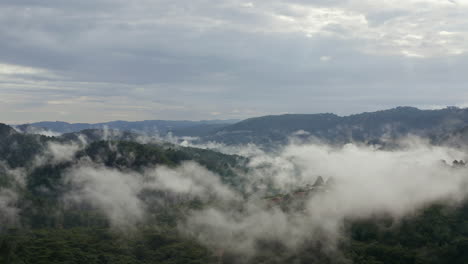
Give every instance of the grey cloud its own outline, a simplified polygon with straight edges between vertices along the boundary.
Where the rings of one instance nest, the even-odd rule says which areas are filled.
[[[7,166],[2,160],[0,163],[0,175],[3,179],[3,181],[0,185],[0,230],[11,227],[15,227],[19,225],[19,210],[17,205],[20,194],[20,190],[24,187],[25,183],[25,177],[26,173],[24,168],[12,169]]]
[[[237,200],[236,194],[226,186],[222,184],[219,177],[198,164],[191,162],[185,163],[176,168],[161,167],[148,168],[145,172],[141,173],[130,171],[121,171],[91,164],[84,161],[67,172],[65,181],[73,187],[72,191],[64,197],[65,204],[87,203],[103,211],[115,228],[130,229],[137,224],[148,221],[147,206],[155,206],[146,203],[140,198],[143,191],[160,191],[175,196],[198,198],[205,202],[214,199],[233,201]],[[164,202],[161,200],[154,200],[155,204]]]
[[[0,188],[0,223],[1,225],[0,230],[4,229],[3,228],[12,226],[16,224],[18,215],[18,210],[16,206],[17,196],[17,194],[11,190],[7,189]]]
[[[383,10],[385,11],[369,13],[366,17],[370,22],[371,24],[376,25],[384,23],[389,20],[392,19],[409,14],[409,12],[404,10]]]
[[[375,147],[350,144],[342,146],[332,146],[316,143],[290,144],[280,151],[273,153],[264,153],[253,145],[228,147],[217,144],[209,144],[203,147],[220,149],[226,152],[250,156],[247,172],[238,174],[245,181],[248,198],[221,183],[220,177],[195,163],[189,162],[176,167],[157,166],[140,171],[118,170],[95,164],[84,159],[78,162],[64,174],[65,181],[71,189],[64,198],[65,204],[85,203],[93,206],[105,215],[114,227],[128,230],[141,223],[150,225],[147,207],[165,203],[160,199],[145,201],[140,194],[146,190],[158,191],[184,199],[197,197],[204,202],[205,208],[184,212],[178,224],[180,231],[199,240],[214,249],[223,249],[248,255],[255,254],[255,246],[258,240],[279,240],[290,249],[294,250],[302,246],[305,241],[325,241],[332,250],[341,237],[344,219],[357,219],[383,214],[399,219],[406,217],[430,203],[441,201],[453,205],[467,197],[467,168],[453,168],[440,160],[467,159],[467,153],[459,149],[430,145],[423,139],[409,137],[400,141],[401,148],[391,151]],[[327,179],[333,178],[335,185],[305,198],[304,208],[298,211],[281,209],[264,199],[270,190],[263,187],[267,185],[283,194],[290,193],[315,181],[319,175]],[[0,188],[0,222],[14,224],[18,212],[15,205],[18,193],[14,188]],[[50,144],[42,160],[49,163],[68,161],[79,149],[78,144]],[[20,188],[24,184],[24,173],[20,170],[10,170],[1,166]]]
[[[117,95],[150,109],[154,107],[149,99],[167,102],[167,105],[179,105],[191,110],[143,110],[137,113],[126,109],[117,110],[132,120],[149,118],[170,119],[208,119],[211,112],[218,112],[227,119],[234,109],[254,109],[256,113],[307,112],[327,112],[350,113],[402,104],[420,105],[435,104],[441,105],[462,104],[468,99],[463,90],[465,79],[465,55],[461,54],[428,58],[412,58],[401,54],[402,47],[393,46],[395,41],[405,41],[405,24],[414,21],[412,5],[390,6],[388,10],[380,10],[367,2],[341,1],[322,1],[311,3],[304,1],[222,1],[214,3],[210,1],[87,1],[76,3],[49,0],[45,1],[3,1],[0,19],[0,62],[44,69],[56,75],[14,76],[25,87],[12,91],[5,88],[13,85],[12,80],[3,80],[0,89],[1,94],[35,94],[34,99],[27,99],[30,108],[44,113],[33,116],[34,120],[54,118],[70,121],[89,121],[91,116],[69,108],[48,105],[44,102],[51,97],[70,99],[82,96],[101,101],[108,106],[97,119],[109,120],[118,106],[108,97]],[[464,42],[464,35],[451,35],[450,31],[463,33],[467,31],[461,19],[463,8],[459,11],[442,10],[433,16],[456,22],[444,28],[449,50]],[[11,104],[1,112],[10,111],[1,119],[25,119],[24,115],[16,113],[22,106]],[[408,49],[426,49],[439,40],[430,39],[408,44]],[[317,32],[308,37],[306,32],[315,26],[314,19],[325,24]],[[424,32],[437,36],[439,28],[429,23]],[[335,21],[326,15],[331,10],[338,12],[331,17],[348,16],[345,20]],[[71,113],[62,117],[52,114],[58,110]],[[423,19],[432,21],[431,13],[424,12]],[[383,94],[393,94],[392,100],[379,98]],[[320,8],[317,14],[309,14],[309,8]],[[360,14],[367,19],[370,25],[358,20]],[[280,14],[294,22],[281,21]],[[445,96],[448,90],[455,98]],[[348,101],[356,96],[362,100]],[[329,101],[318,100],[328,96]],[[297,104],[285,103],[285,99]],[[307,100],[318,102],[312,105]]]
[[[251,200],[241,208],[212,207],[192,213],[186,222],[181,224],[181,230],[196,236],[210,247],[236,251],[249,255],[255,253],[256,240],[280,241],[291,249],[297,249],[306,241],[325,241],[332,249],[342,237],[344,219],[359,219],[381,214],[387,215],[397,220],[412,214],[432,202],[443,201],[449,204],[455,204],[466,198],[467,191],[465,187],[468,179],[465,177],[466,169],[455,169],[440,162],[441,159],[465,158],[467,154],[451,148],[430,146],[418,139],[410,138],[402,142],[403,148],[396,151],[384,151],[371,147],[349,144],[338,148],[315,143],[311,144],[290,145],[279,154],[264,154],[254,155],[250,164],[251,174],[247,176],[251,184],[268,183],[285,193],[291,193],[300,186],[313,183],[319,175],[326,179],[333,178],[335,185],[326,191],[318,192],[306,198],[305,207],[298,211],[290,210],[284,211],[261,203],[266,200]]]

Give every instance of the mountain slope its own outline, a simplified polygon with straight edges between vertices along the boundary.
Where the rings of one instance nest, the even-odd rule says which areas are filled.
[[[205,140],[222,142],[227,144],[252,143],[262,144],[285,143],[292,134],[302,137],[314,137],[327,142],[340,143],[355,141],[366,142],[384,137],[393,138],[410,134],[425,136],[446,133],[468,125],[468,109],[463,109],[452,107],[439,110],[422,110],[411,107],[399,107],[392,109],[374,112],[364,113],[341,117],[333,114],[291,114],[275,116],[267,116],[248,119],[225,127],[206,137]]]
[[[344,237],[333,244],[316,239],[320,232],[310,233],[310,240],[306,240],[293,250],[287,246],[288,235],[282,240],[258,238],[251,246],[253,255],[247,258],[240,252],[220,247],[208,247],[194,234],[183,233],[177,227],[190,213],[214,203],[233,208],[242,214],[242,207],[232,201],[226,204],[209,196],[195,196],[175,192],[165,188],[149,188],[165,186],[160,180],[157,186],[146,180],[149,175],[142,173],[149,167],[163,165],[168,179],[176,179],[176,188],[185,182],[176,174],[186,161],[194,161],[209,170],[218,174],[222,183],[232,187],[243,186],[236,174],[247,160],[241,157],[221,154],[213,151],[169,145],[143,144],[121,140],[117,137],[110,140],[98,140],[95,131],[86,131],[96,138],[68,159],[52,159],[30,164],[36,155],[47,157],[47,143],[58,142],[70,147],[71,139],[22,134],[5,125],[0,125],[0,263],[20,264],[25,263],[149,263],[222,263],[226,264],[253,263],[361,263],[366,264],[467,263],[468,237],[468,205],[466,201],[458,206],[431,204],[407,217],[396,219],[389,215],[362,216],[344,221],[339,234]],[[314,185],[282,195],[280,199],[274,199],[271,210],[291,210],[290,205],[301,204],[301,200],[313,189],[326,193],[328,188],[334,188],[334,183],[319,176]],[[123,213],[125,230],[116,229],[112,221],[119,212]],[[145,212],[145,222],[128,221],[137,215],[138,207]],[[140,201],[142,207],[136,206],[131,199],[121,199],[129,194]],[[203,220],[219,222],[219,218],[211,214]],[[14,217],[3,223],[5,212],[13,213]],[[221,233],[220,239],[235,239],[228,233]],[[257,221],[253,224],[262,229],[263,221]],[[196,174],[191,166],[186,175]],[[301,207],[291,213],[303,214]],[[23,167],[24,170],[10,170],[10,167]],[[278,201],[285,204],[286,208],[277,207]],[[18,182],[17,172],[25,175]],[[264,230],[273,233],[277,231],[272,228]],[[210,174],[204,173],[201,181]],[[341,161],[337,160],[335,165],[339,166]],[[105,188],[94,189],[97,185]],[[254,202],[248,198],[244,202]],[[23,156],[22,151],[29,154]]]
[[[39,122],[17,126],[18,129],[25,130],[31,127],[47,129],[53,132],[66,133],[76,132],[87,129],[102,129],[106,128],[127,131],[154,132],[158,132],[165,135],[168,132],[200,127],[199,130],[208,130],[214,128],[220,128],[226,125],[233,124],[239,120],[217,120],[195,121],[182,121],[160,120],[146,120],[144,121],[115,121],[91,124],[89,123],[70,123],[57,121],[55,122]]]

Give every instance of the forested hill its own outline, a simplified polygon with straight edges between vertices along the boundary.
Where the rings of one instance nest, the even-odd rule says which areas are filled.
[[[468,109],[462,109],[453,107],[437,110],[422,110],[412,107],[398,107],[393,109],[357,114],[343,117],[333,114],[291,114],[251,118],[225,127],[206,137],[205,140],[222,142],[230,144],[249,143],[265,144],[286,142],[289,136],[294,135],[304,138],[311,136],[328,142],[337,143],[355,141],[366,142],[384,137],[393,138],[410,134],[425,136],[441,135],[468,125]]]
[[[455,107],[449,107],[437,110],[422,110],[412,107],[398,107],[392,109],[373,112],[369,112],[346,116],[339,116],[331,113],[317,114],[290,114],[250,118],[242,121],[232,120],[188,121],[169,121],[159,120],[132,122],[120,121],[92,124],[80,123],[72,124],[64,122],[41,122],[17,126],[17,129],[26,132],[45,134],[41,129],[45,129],[52,132],[67,133],[93,129],[114,129],[122,132],[127,131],[144,132],[148,135],[156,135],[164,136],[170,132],[176,136],[186,136],[199,137],[203,142],[214,141],[229,144],[240,144],[253,143],[264,146],[287,143],[290,136],[306,139],[312,137],[331,143],[362,142],[369,142],[378,140],[384,137],[390,139],[411,134],[440,139],[452,132],[468,126],[468,110]]]
[[[29,131],[33,132],[42,129],[58,133],[70,133],[88,129],[117,129],[123,131],[134,131],[152,133],[157,133],[164,135],[170,132],[179,135],[203,135],[214,130],[219,129],[225,126],[240,121],[238,120],[217,120],[195,121],[156,120],[147,120],[143,121],[116,121],[100,123],[70,123],[58,121],[52,122],[39,122],[21,125],[17,126],[17,129],[27,132]]]
[[[0,124],[0,263],[10,264],[35,263],[215,263],[214,253],[189,237],[181,237],[175,226],[187,210],[200,206],[200,199],[187,195],[169,194],[156,188],[146,190],[144,184],[146,171],[161,167],[162,173],[169,173],[165,181],[171,181],[170,171],[183,183],[185,170],[197,170],[205,173],[212,172],[224,184],[233,188],[239,187],[243,184],[236,175],[237,171],[243,169],[245,161],[242,157],[222,154],[215,151],[175,146],[170,144],[142,144],[132,141],[120,140],[116,137],[111,140],[98,140],[96,131],[88,131],[92,137],[86,143],[73,136],[51,137],[19,133],[7,125]],[[139,225],[128,201],[125,192],[126,184],[134,187],[138,183],[142,189],[138,194],[139,203],[145,206],[144,214],[149,224]],[[76,191],[89,181],[105,181],[91,187],[101,186],[101,190],[94,194],[87,194],[85,200],[76,200],[82,193]],[[122,203],[108,204],[109,199],[119,199],[123,195]],[[122,217],[124,221],[114,220],[116,211]],[[88,173],[86,181],[75,182]],[[196,162],[197,166],[189,164],[185,162]],[[132,236],[126,233],[131,230]]]
[[[210,190],[222,190],[224,194],[243,192],[247,184],[241,175],[247,172],[246,159],[235,155],[225,155],[214,151],[163,144],[144,144],[116,137],[104,140],[98,138],[99,133],[88,131],[92,139],[85,143],[78,136],[56,137],[22,134],[8,126],[0,124],[0,263],[11,264],[33,263],[37,264],[82,263],[98,264],[109,263],[141,263],[188,264],[212,263],[235,264],[265,263],[413,264],[417,263],[446,264],[468,263],[468,204],[462,203],[456,207],[443,204],[431,204],[398,221],[389,216],[379,215],[344,220],[336,246],[338,251],[330,251],[326,243],[311,237],[292,250],[280,240],[258,239],[252,246],[253,254],[247,258],[241,253],[224,248],[207,246],[205,233],[199,236],[181,231],[179,227],[191,213],[215,207],[230,208],[241,216],[254,201],[249,197],[231,200],[227,204],[221,199],[215,199]],[[281,205],[261,209],[291,217],[302,212],[289,206],[304,198],[302,190],[281,195]],[[217,237],[222,240],[243,239],[226,234]],[[238,214],[226,220],[236,228]],[[219,217],[215,214],[203,220],[218,223]],[[249,224],[260,229],[264,222],[249,222]],[[326,188],[334,188],[329,180]],[[217,230],[201,230],[208,234]],[[276,233],[273,227],[268,233]],[[200,191],[199,186],[208,186]],[[328,192],[324,188],[320,193]]]
[[[181,162],[191,160],[196,161],[210,169],[222,175],[226,172],[224,169],[231,169],[245,162],[245,158],[234,155],[228,155],[210,150],[179,146],[161,142],[162,143],[141,144],[135,141],[138,136],[128,132],[111,134],[112,132],[105,133],[101,130],[84,130],[78,133],[70,133],[55,137],[32,134],[26,134],[18,132],[10,126],[0,123],[0,161],[4,162],[9,168],[27,168],[35,165],[35,159],[39,156],[50,155],[50,144],[54,145],[70,146],[77,145],[75,147],[81,149],[70,159],[73,161],[82,158],[85,153],[87,158],[104,163],[111,167],[123,164],[126,167],[132,168],[144,166],[150,166],[159,164],[173,166]],[[63,153],[53,153],[60,156]],[[132,157],[131,162],[129,161],[128,156]]]

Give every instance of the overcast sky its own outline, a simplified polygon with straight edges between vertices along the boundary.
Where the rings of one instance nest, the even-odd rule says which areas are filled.
[[[462,0],[291,0],[287,1],[273,0],[85,0],[75,1],[53,0],[0,0],[0,122],[17,123],[45,120],[60,120],[74,122],[94,122],[115,120],[174,119],[237,119],[268,114],[333,112],[341,115],[407,105],[423,108],[436,108],[451,105],[468,106],[468,0]]]

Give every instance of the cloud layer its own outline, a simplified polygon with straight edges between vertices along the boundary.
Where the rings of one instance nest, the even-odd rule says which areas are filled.
[[[343,227],[346,220],[359,219],[382,215],[398,220],[404,217],[410,217],[428,205],[439,201],[453,206],[464,200],[468,192],[467,168],[463,166],[450,166],[452,160],[467,160],[467,154],[460,149],[429,145],[426,141],[416,138],[401,140],[399,149],[386,150],[373,146],[351,144],[333,146],[317,143],[292,143],[280,151],[273,153],[264,153],[252,145],[232,147],[223,150],[249,156],[247,170],[237,172],[243,184],[243,191],[222,183],[220,176],[193,162],[186,162],[176,167],[152,166],[138,170],[110,168],[85,158],[74,160],[74,154],[83,148],[82,143],[68,144],[51,143],[32,166],[74,161],[72,166],[63,171],[63,180],[67,190],[61,200],[67,206],[85,205],[90,206],[106,217],[114,228],[129,231],[140,225],[159,226],[154,216],[161,210],[175,212],[178,230],[190,237],[194,237],[215,251],[224,250],[250,256],[258,252],[258,241],[280,241],[287,249],[296,250],[308,243],[319,241],[324,242],[332,251],[343,236]],[[16,225],[18,218],[18,201],[25,186],[26,169],[12,170],[2,164],[0,172],[9,184],[0,185],[0,221],[3,226]],[[320,177],[331,183],[326,187],[312,189],[307,195],[303,192]],[[186,206],[193,200],[200,200],[199,206]],[[221,149],[223,145],[211,145]]]
[[[466,168],[453,168],[440,160],[450,161],[466,157],[465,153],[450,148],[429,146],[419,141],[409,140],[404,148],[394,151],[379,150],[373,147],[349,144],[341,147],[333,147],[317,144],[291,145],[278,155],[261,155],[251,158],[249,178],[254,185],[265,184],[282,193],[291,195],[308,184],[313,184],[319,175],[334,182],[329,188],[314,191],[305,198],[298,194],[288,206],[286,210],[278,205],[272,207],[268,199],[252,199],[241,208],[211,207],[202,211],[195,211],[183,227],[185,231],[197,236],[209,246],[233,250],[247,254],[255,253],[257,241],[279,240],[292,250],[303,246],[305,241],[328,241],[331,248],[343,235],[343,226],[346,219],[363,219],[378,215],[385,215],[397,219],[415,214],[419,210],[432,203],[440,201],[455,205],[466,197],[468,179],[466,175]],[[303,202],[300,210],[294,210],[295,202]],[[266,188],[257,188],[254,196]]]
[[[419,210],[435,202],[443,202],[454,206],[466,198],[468,182],[466,167],[450,166],[452,160],[467,159],[467,154],[461,150],[440,146],[432,146],[417,138],[409,138],[400,142],[400,149],[383,150],[373,146],[349,144],[342,146],[333,146],[317,143],[291,144],[278,153],[267,153],[255,150],[254,146],[227,149],[232,152],[242,153],[251,156],[247,171],[238,173],[244,183],[244,192],[238,192],[221,182],[220,177],[194,162],[187,162],[177,167],[155,166],[139,171],[119,170],[82,160],[65,172],[65,182],[72,187],[62,200],[67,204],[89,204],[107,217],[113,227],[123,230],[131,230],[140,224],[156,226],[151,215],[160,210],[177,210],[178,229],[188,236],[194,237],[214,250],[224,250],[250,256],[258,251],[258,241],[279,241],[293,251],[307,243],[322,241],[332,250],[343,237],[343,227],[346,220],[385,215],[397,220],[414,215]],[[314,183],[320,176],[333,183],[324,188],[315,189],[306,196],[301,190]],[[191,199],[199,199],[203,205],[197,209],[180,206]],[[278,197],[293,197],[289,202],[279,201],[271,195]],[[4,212],[15,208],[2,205]],[[70,145],[61,148],[69,148],[72,153],[76,148]],[[59,146],[51,146],[51,155]],[[159,193],[153,197],[147,193]]]

